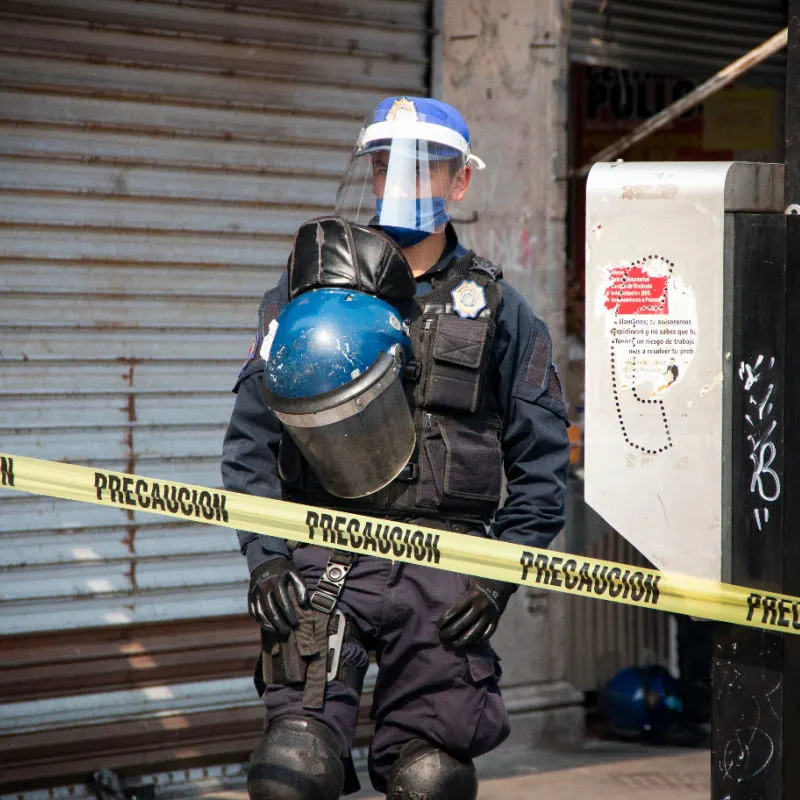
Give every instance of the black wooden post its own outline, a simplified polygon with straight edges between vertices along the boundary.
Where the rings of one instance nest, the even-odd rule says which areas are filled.
[[[785,441],[784,481],[786,489],[784,501],[784,589],[800,596],[800,0],[789,0],[789,31],[787,61],[786,100],[785,203],[791,213],[786,216],[786,252],[787,276],[785,305],[787,322],[785,345],[786,352]],[[800,638],[794,637],[784,643],[785,704],[784,735],[784,751],[788,757],[784,767],[785,797],[800,797]]]
[[[724,496],[727,500],[723,542],[723,564],[731,582],[772,592],[800,595],[800,216],[772,214],[730,214],[726,220],[728,308],[724,350],[730,354],[724,368]],[[800,637],[718,624],[715,633],[712,669],[712,800],[795,800],[800,797]],[[800,204],[800,0],[789,0],[789,42],[786,90],[786,140],[785,205]]]

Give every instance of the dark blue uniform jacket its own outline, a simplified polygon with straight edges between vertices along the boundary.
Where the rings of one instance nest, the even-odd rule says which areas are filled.
[[[569,455],[568,426],[562,390],[554,367],[545,381],[534,372],[534,349],[550,348],[549,333],[543,323],[536,318],[526,300],[510,285],[501,279],[502,299],[498,312],[487,388],[495,390],[503,417],[503,443],[507,497],[487,530],[487,536],[528,546],[547,547],[563,525]],[[258,370],[248,370],[246,364],[234,389],[237,398],[223,445],[222,476],[225,489],[276,499],[283,497],[277,470],[277,457],[282,425],[265,406],[257,386]],[[289,554],[278,530],[274,538],[247,532],[239,532],[240,546],[251,570],[276,554]],[[446,246],[438,263],[417,280],[417,294],[425,294],[432,288],[427,276],[445,269],[455,259],[466,252],[449,225]],[[259,334],[287,302],[287,283],[285,273],[276,287],[266,293],[259,309]],[[259,337],[249,359],[258,358]]]

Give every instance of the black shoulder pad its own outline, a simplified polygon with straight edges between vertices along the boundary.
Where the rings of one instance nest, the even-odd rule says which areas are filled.
[[[289,278],[289,293],[292,299],[303,292],[320,287],[334,287],[358,290],[391,301],[410,299],[416,294],[416,284],[410,266],[399,247],[384,233],[368,226],[357,225],[335,216],[314,218],[303,224],[296,233],[288,268]]]
[[[471,270],[485,274],[493,280],[500,280],[503,276],[502,268],[494,264],[487,259],[478,256],[474,256],[472,261]]]

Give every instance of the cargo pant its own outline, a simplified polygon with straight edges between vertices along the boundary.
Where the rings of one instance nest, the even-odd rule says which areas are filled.
[[[369,772],[375,790],[386,792],[389,773],[402,746],[411,739],[422,738],[461,759],[471,759],[497,747],[509,734],[509,722],[498,686],[501,671],[498,658],[488,643],[461,651],[441,643],[436,623],[440,615],[467,589],[467,577],[437,569],[361,555],[349,573],[337,606],[355,625],[364,639],[373,643],[379,671],[373,697],[371,716],[375,728],[369,755]],[[356,691],[336,680],[326,685],[324,706],[321,710],[303,709],[303,689],[297,685],[268,685],[264,694],[267,722],[289,713],[324,721],[336,734],[344,754],[350,750],[355,736],[360,699]],[[329,550],[313,545],[295,549],[292,560],[311,591],[316,585],[328,560]],[[364,666],[369,661],[367,651],[351,642],[343,650],[343,661]]]

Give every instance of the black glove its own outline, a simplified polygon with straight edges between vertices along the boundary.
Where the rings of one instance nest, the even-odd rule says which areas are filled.
[[[250,615],[263,628],[287,637],[291,630],[298,627],[300,620],[297,607],[307,608],[309,604],[307,590],[302,578],[288,558],[282,556],[272,559],[257,567],[251,574],[248,595],[248,606]]]
[[[489,579],[472,577],[467,591],[443,613],[438,622],[442,641],[450,643],[456,648],[466,648],[488,640],[494,633],[500,618],[505,609],[511,594],[516,590],[516,585]]]

